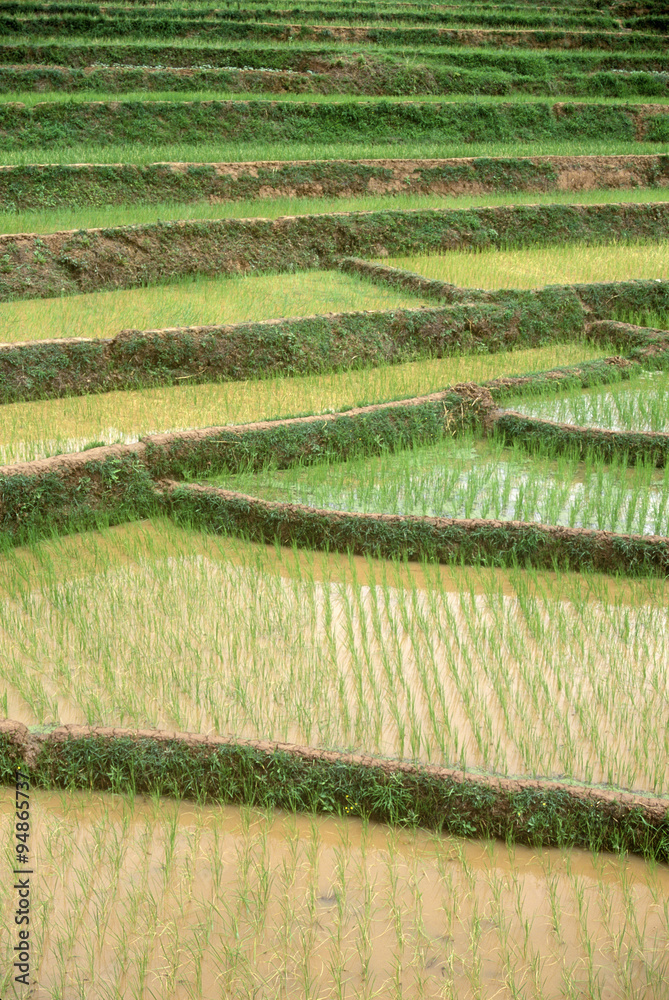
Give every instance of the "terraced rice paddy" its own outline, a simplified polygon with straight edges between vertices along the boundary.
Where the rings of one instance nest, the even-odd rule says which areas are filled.
[[[191,385],[189,379],[168,388],[83,396],[8,405],[3,410],[4,437],[0,452],[0,461],[6,464],[44,458],[98,444],[133,443],[145,434],[227,424],[243,424],[257,420],[291,417],[304,412],[325,413],[356,406],[415,396],[452,383],[495,377],[501,360],[495,356],[461,356],[317,376],[270,378],[256,381],[250,393],[248,381],[217,384]],[[560,363],[600,357],[603,350],[592,345],[567,344],[514,352],[508,358],[511,371],[538,371]]]
[[[657,244],[630,246],[585,247],[576,245],[554,248],[534,248],[499,252],[485,251],[475,255],[452,252],[435,257],[384,258],[384,264],[416,272],[428,278],[468,287],[501,288],[534,288],[549,284],[565,284],[616,281],[645,278],[660,279],[667,275],[669,264],[669,244],[664,242]]]
[[[615,583],[602,577],[433,567],[401,567],[370,559],[301,553],[204,536],[157,521],[49,543],[3,555],[5,587],[0,598],[2,673],[9,716],[29,724],[116,725],[268,738],[288,743],[332,747],[516,775],[534,774],[611,784],[663,795],[669,787],[667,732],[654,725],[654,714],[667,682],[667,590],[665,581]],[[142,663],[142,686],[137,686],[135,663]],[[39,590],[25,586],[39,572]]]
[[[574,991],[602,991],[613,982],[628,990],[661,991],[666,973],[667,917],[664,901],[668,888],[666,872],[635,859],[596,858],[582,851],[560,852],[444,838],[352,820],[255,811],[247,807],[210,807],[96,795],[40,792],[34,799],[35,836],[43,860],[39,882],[41,906],[49,931],[39,943],[40,968],[63,994],[103,997],[115,990],[189,996],[198,988],[206,995],[222,990],[233,996],[259,992],[268,997],[311,992],[329,995],[333,981],[344,995],[493,997],[504,980],[517,989],[541,987],[544,997],[558,996],[566,979]],[[11,895],[4,889],[0,906],[9,911]],[[2,814],[3,831],[9,832],[10,815]]]
[[[665,1000],[669,993],[669,593],[669,16],[654,0],[556,5],[305,0],[294,8],[130,0],[125,6],[9,0],[0,4],[0,655],[1,996],[24,999],[355,1000],[378,998]],[[29,899],[30,925],[15,924],[15,909]],[[30,896],[17,895],[25,857]]]
[[[528,401],[520,400],[514,407],[520,412],[573,424],[603,427],[615,430],[639,430],[655,432],[667,432],[669,428],[669,387],[666,372],[647,372],[633,383],[604,389],[596,389],[562,396],[557,399]]]
[[[49,211],[19,212],[13,211],[0,214],[0,223],[3,233],[38,232],[53,232],[70,229],[131,225],[189,219],[248,218],[258,216],[275,219],[287,215],[318,214],[353,211],[381,211],[388,208],[388,195],[367,195],[356,197],[329,197],[309,198],[305,197],[263,198],[261,202],[257,200],[225,201],[196,201],[190,204],[165,202],[154,205],[137,205],[105,206],[94,209],[54,209]],[[496,193],[475,196],[419,195],[395,195],[391,203],[394,210],[416,210],[521,204],[594,204],[620,202],[621,191],[596,189],[591,191],[530,192]],[[669,188],[625,189],[624,197],[629,203],[669,201]]]
[[[81,337],[111,337],[121,330],[227,324],[292,316],[308,316],[326,312],[351,312],[361,310],[389,310],[407,307],[415,308],[427,304],[420,297],[374,286],[347,275],[318,271],[293,275],[224,277],[219,279],[194,278],[168,284],[135,289],[15,303],[0,303],[0,332],[3,342]]]
[[[486,518],[524,521],[645,534],[665,535],[669,527],[669,471],[637,465],[627,469],[625,462],[576,462],[564,456],[551,462],[541,462],[520,447],[511,450],[499,444],[458,438],[439,445],[336,464],[223,477],[214,483],[248,494],[269,499],[351,511],[443,517]]]

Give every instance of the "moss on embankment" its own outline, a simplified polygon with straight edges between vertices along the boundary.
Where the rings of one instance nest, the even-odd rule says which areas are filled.
[[[32,164],[0,168],[0,201],[5,210],[20,211],[73,206],[90,207],[115,204],[208,201],[234,201],[246,199],[292,197],[347,197],[369,194],[437,194],[460,195],[500,192],[669,187],[669,156],[662,154],[565,157],[559,156],[425,160],[296,161],[292,162],[110,164]]]
[[[622,73],[614,71],[555,73],[549,78],[508,72],[488,68],[474,69],[434,65],[410,67],[400,62],[378,61],[368,58],[361,64],[354,60],[346,64],[341,58],[330,62],[339,64],[306,71],[228,67],[193,67],[101,66],[82,68],[55,65],[21,66],[0,66],[0,93],[47,92],[121,94],[141,91],[183,93],[211,92],[256,94],[344,94],[364,96],[471,95],[495,96],[529,94],[537,96],[635,98],[666,97],[669,93],[669,82],[666,75],[644,70]]]
[[[641,299],[659,309],[669,307],[669,282],[633,282],[595,286],[563,286],[552,286],[537,290],[488,292],[458,288],[395,269],[372,265],[373,272],[411,289],[452,303],[445,307],[337,314],[220,326],[121,331],[115,339],[63,339],[0,345],[0,404],[174,384],[186,379],[194,383],[229,381],[341,371],[465,353],[492,353],[583,338],[617,346],[628,355],[628,368],[664,367],[668,333],[607,320],[593,321],[592,316],[629,310]],[[530,376],[506,384],[541,384]],[[594,370],[590,364],[580,369],[584,376]]]
[[[341,413],[150,436],[134,445],[108,447],[0,469],[0,535],[3,545],[15,545],[46,535],[89,528],[163,513],[199,529],[235,534],[262,541],[391,557],[500,565],[521,565],[637,575],[669,575],[669,540],[515,522],[352,514],[318,510],[298,505],[268,502],[210,487],[183,486],[173,481],[263,468],[269,464],[282,468],[375,454],[439,440],[467,428],[482,431],[502,419],[490,390],[474,384],[462,384],[429,396],[360,408]],[[549,373],[555,380],[587,379],[589,383],[616,380],[630,363],[615,357]],[[530,375],[513,386],[515,393],[537,387]]]
[[[551,101],[495,103],[469,102],[372,101],[368,102],[314,101],[134,101],[77,102],[51,101],[28,106],[10,102],[0,104],[0,150],[21,150],[36,146],[42,149],[84,143],[104,146],[119,143],[162,144],[225,141],[337,142],[384,141],[405,138],[465,142],[511,142],[594,140],[662,142],[669,140],[669,105],[563,103]]]
[[[324,214],[267,219],[230,219],[152,224],[43,234],[0,235],[0,300],[54,296],[149,284],[195,274],[216,275],[255,271],[289,271],[336,267],[342,257],[438,253],[442,251],[573,243],[605,244],[618,240],[665,239],[669,224],[669,203],[509,206],[461,210],[399,211]]]
[[[500,302],[465,302],[444,308],[337,314],[232,325],[144,331],[125,330],[112,340],[61,339],[0,346],[0,403],[175,384],[184,379],[203,383],[348,370],[460,353],[501,351],[516,348],[540,346],[552,341],[576,339],[584,334],[584,313],[577,298],[569,290],[547,291],[521,292]]]
[[[587,850],[630,852],[662,862],[669,860],[669,804],[666,800],[550,780],[523,778],[513,779],[394,760],[373,758],[265,741],[246,741],[189,734],[64,726],[47,733],[33,733],[18,722],[0,722],[0,783],[14,785],[18,766],[34,788],[84,789],[185,798],[201,802],[242,803],[258,807],[364,817],[378,821],[437,830],[453,836],[505,839],[534,846],[579,847]]]

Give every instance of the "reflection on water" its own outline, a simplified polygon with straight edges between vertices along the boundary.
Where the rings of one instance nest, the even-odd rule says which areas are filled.
[[[5,695],[8,715],[30,723],[71,722],[163,728],[274,739],[520,774],[563,776],[662,793],[669,789],[669,697],[668,584],[661,580],[617,581],[607,577],[410,565],[278,549],[181,530],[163,521],[83,535],[13,552],[0,560],[0,701]]]
[[[249,808],[221,807],[84,794],[34,792],[32,840],[36,873],[33,877],[33,970],[40,986],[29,995],[36,998],[191,998],[420,997],[485,998],[539,997],[666,998],[669,967],[669,869],[636,859],[471,842],[352,820],[255,812]],[[1,893],[0,952],[7,970],[15,935],[12,891],[6,878]],[[12,797],[7,791],[0,806],[0,819],[6,844],[11,835]],[[14,996],[5,972],[2,996]]]
[[[446,440],[436,445],[339,463],[216,477],[211,483],[264,499],[301,503],[319,508],[371,513],[515,520],[641,534],[669,535],[669,471],[598,463],[580,463],[563,457],[552,461],[530,455],[523,449],[504,449],[498,442]]]
[[[607,386],[569,393],[558,397],[552,395],[535,400],[521,399],[503,404],[518,412],[551,420],[583,426],[594,426],[617,430],[669,432],[669,373],[662,371],[648,371],[638,378],[613,387]]]

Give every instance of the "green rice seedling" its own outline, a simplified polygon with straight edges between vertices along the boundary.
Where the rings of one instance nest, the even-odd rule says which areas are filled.
[[[282,141],[174,143],[134,143],[99,145],[85,142],[46,149],[34,146],[27,150],[3,150],[0,158],[4,165],[43,163],[122,163],[191,162],[195,163],[348,159],[393,159],[397,158],[428,159],[468,156],[528,156],[528,144],[517,142],[470,143],[403,140],[393,143],[382,141],[371,142],[361,137],[360,142],[290,142]],[[531,155],[601,155],[658,153],[657,143],[601,140],[585,138],[579,141],[538,140],[531,144]]]
[[[669,314],[665,312],[648,309],[642,310],[620,310],[616,318],[621,321],[635,325],[647,327],[654,329],[664,330],[669,329]]]
[[[631,382],[617,385],[565,393],[550,399],[521,400],[504,402],[508,407],[520,412],[550,420],[584,426],[602,427],[617,430],[669,432],[669,375],[662,371],[649,371]]]
[[[391,309],[424,304],[418,297],[372,285],[360,279],[333,271],[313,272],[293,275],[244,275],[214,279],[198,277],[163,285],[42,300],[0,303],[0,341],[5,342],[67,337],[113,337],[122,329],[154,329],[177,326],[215,325],[288,316],[307,316],[329,311],[342,312],[364,309]]]
[[[249,545],[238,540],[201,535],[157,521],[43,543],[0,556],[3,586],[0,602],[0,694],[7,690],[12,714],[29,723],[37,721],[30,706],[14,697],[36,677],[58,692],[59,721],[214,732],[419,759],[463,768],[575,778],[664,794],[669,786],[667,716],[664,694],[669,669],[665,580],[619,582],[596,576],[398,564]],[[64,659],[74,664],[68,680],[55,666]]]
[[[95,208],[74,208],[16,212],[7,210],[0,212],[0,231],[4,234],[27,232],[49,233],[63,230],[113,227],[190,219],[249,218],[278,218],[282,216],[357,211],[449,209],[482,206],[529,204],[592,204],[630,202],[661,202],[669,199],[669,188],[651,188],[607,189],[540,192],[524,191],[454,196],[434,194],[408,194],[364,195],[353,197],[286,197],[214,202],[204,201],[111,205]]]
[[[111,443],[136,441],[141,436],[170,430],[244,423],[260,420],[332,411],[428,393],[462,381],[484,381],[514,369],[519,372],[540,370],[606,355],[606,348],[576,342],[490,355],[463,355],[339,373],[226,383],[180,386],[5,405],[2,409],[2,432],[0,436],[0,463],[5,464],[81,450],[93,442]]]
[[[537,247],[520,250],[483,250],[477,253],[449,251],[440,256],[389,258],[382,263],[416,272],[426,277],[466,287],[489,288],[531,288],[546,285],[618,281],[642,278],[665,278],[669,272],[669,242],[648,244],[612,245],[605,248],[579,245],[552,247]]]
[[[447,438],[437,444],[343,462],[318,464],[216,477],[211,481],[242,493],[267,499],[302,503],[315,508],[375,513],[529,521],[640,534],[669,534],[666,512],[669,499],[669,470],[638,464],[628,468],[625,460],[608,463],[588,456],[584,464],[563,454],[553,461],[530,455],[521,447],[505,448],[501,442],[460,437]]]
[[[374,95],[302,93],[282,93],[278,103],[275,94],[218,90],[184,91],[154,91],[143,90],[123,92],[122,102],[163,103],[195,103],[214,101],[270,101],[274,103],[326,105],[337,104],[393,104],[416,103],[416,95]],[[48,104],[63,104],[74,105],[115,102],[119,100],[119,94],[95,91],[63,92],[59,91],[17,91],[0,94],[0,104],[12,104],[19,103],[27,107]],[[545,104],[564,102],[564,97],[559,95],[514,93],[497,95],[491,94],[477,94],[477,102],[484,105],[511,104],[525,105],[538,103]],[[446,96],[439,94],[420,95],[420,104],[471,103],[473,95],[452,93]],[[588,95],[587,104],[620,106],[620,98],[613,96]],[[669,96],[654,95],[652,104],[661,105],[669,103]],[[643,103],[643,96],[639,94],[637,103]],[[626,103],[635,104],[634,98]]]

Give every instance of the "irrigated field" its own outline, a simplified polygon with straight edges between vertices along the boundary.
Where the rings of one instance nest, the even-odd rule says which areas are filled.
[[[669,975],[669,16],[655,0],[485,5],[305,0],[293,8],[135,0],[125,4],[9,0],[0,4],[0,774],[8,793],[0,807],[6,873],[0,880],[1,997],[346,1000],[381,998],[667,1000]],[[18,976],[15,865],[29,841],[31,914],[27,978]],[[17,774],[31,782],[31,810],[13,805]]]
[[[45,930],[40,936],[40,974],[53,985],[54,995],[98,998],[110,996],[317,996],[493,998],[503,982],[514,991],[558,997],[568,982],[571,995],[607,996],[612,977],[631,994],[661,996],[666,979],[669,936],[666,907],[669,879],[663,866],[648,866],[638,859],[598,858],[578,850],[569,853],[435,836],[423,831],[405,831],[349,818],[328,818],[228,806],[209,807],[95,794],[40,792],[35,798],[33,835],[40,855],[39,894]],[[3,914],[9,914],[12,892],[3,885],[0,898]],[[2,809],[3,835],[10,835],[11,814]]]

